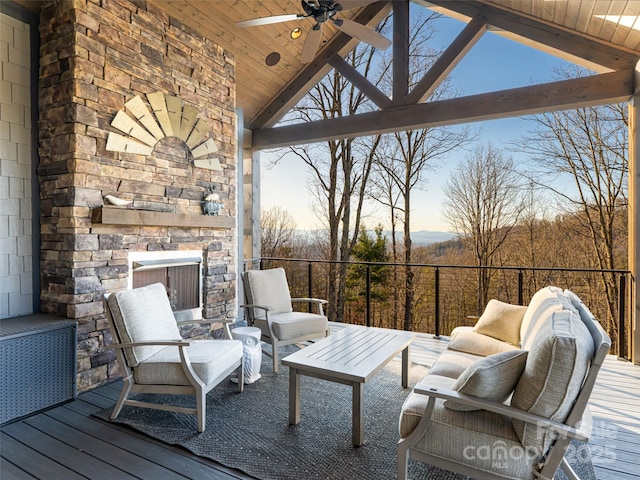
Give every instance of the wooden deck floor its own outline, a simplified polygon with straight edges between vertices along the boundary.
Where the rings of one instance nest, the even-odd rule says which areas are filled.
[[[114,404],[119,392],[119,384],[110,384],[82,394],[74,401],[2,427],[0,431],[0,476],[1,480],[18,479],[132,479],[247,479],[251,478],[236,470],[230,469],[207,459],[195,456],[183,449],[164,444],[124,427],[103,422],[92,417],[92,413]],[[595,429],[590,448],[598,480],[627,480],[640,478],[640,367],[609,357],[600,375],[591,402]],[[433,339],[431,335],[421,335],[411,348],[412,362],[429,366],[446,346],[446,340]]]

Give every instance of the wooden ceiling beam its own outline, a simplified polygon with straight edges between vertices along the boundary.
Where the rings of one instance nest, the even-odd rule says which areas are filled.
[[[488,24],[533,42],[547,46],[558,52],[562,52],[590,63],[599,65],[612,70],[625,70],[634,65],[638,59],[638,52],[631,52],[624,48],[578,33],[567,28],[525,15],[515,13],[497,5],[489,5],[481,1],[422,0],[418,2],[440,12],[447,11],[454,12],[469,18],[484,16]]]
[[[476,17],[465,27],[451,44],[431,67],[425,75],[415,86],[407,98],[406,104],[414,104],[424,102],[458,64],[466,54],[481,37],[486,30],[487,26],[484,17]]]
[[[409,70],[409,2],[397,2],[396,0],[393,4],[393,53],[392,72],[393,76],[392,97],[393,105],[402,105],[406,103],[406,98],[408,94]]]
[[[341,56],[335,55],[330,61],[331,66],[354,85],[358,90],[366,96],[381,109],[383,109],[391,106],[392,104],[391,100],[381,91],[351,65],[344,60]]]
[[[586,106],[621,102],[629,100],[634,91],[634,69],[555,82],[427,103],[389,108],[382,111],[364,113],[351,116],[272,128],[253,131],[253,148],[259,150],[283,147],[339,139],[373,135],[400,131],[460,124],[478,121],[527,115]]]
[[[344,56],[357,45],[358,41],[346,34],[340,33],[321,51],[311,63],[305,68],[253,119],[249,123],[248,128],[253,129],[259,129],[271,126],[278,122],[287,112],[291,110],[300,99],[331,70],[330,60],[336,55]],[[377,25],[390,11],[390,1],[379,1],[365,7],[353,20],[364,25]]]

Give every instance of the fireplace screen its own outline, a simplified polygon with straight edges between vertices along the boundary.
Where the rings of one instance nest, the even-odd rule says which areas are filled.
[[[162,283],[167,290],[172,308],[176,312],[200,308],[200,271],[201,267],[199,258],[192,259],[160,260],[138,261],[133,262],[132,269],[132,286],[135,288],[155,283]]]

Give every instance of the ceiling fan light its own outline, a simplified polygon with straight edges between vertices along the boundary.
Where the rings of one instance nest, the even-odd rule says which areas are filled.
[[[302,33],[302,29],[298,27],[295,28],[290,31],[290,37],[295,40],[301,37]]]

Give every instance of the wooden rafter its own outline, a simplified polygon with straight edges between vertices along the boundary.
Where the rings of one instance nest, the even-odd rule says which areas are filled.
[[[406,103],[406,97],[408,93],[409,69],[409,2],[394,2],[393,7],[393,60],[392,64],[393,70],[393,92],[392,97],[393,105],[402,105]]]
[[[566,54],[568,60],[582,59],[588,63],[602,66],[612,70],[623,70],[634,67],[638,59],[638,52],[627,51],[620,46],[604,42],[559,25],[546,22],[544,20],[516,13],[498,5],[490,5],[480,2],[441,0],[427,0],[430,6],[437,6],[436,10],[454,12],[468,18],[483,16],[489,25],[541,45],[547,46],[557,52]]]
[[[470,22],[433,65],[418,84],[414,88],[407,98],[406,104],[414,104],[424,102],[435,90],[438,86],[458,64],[466,54],[480,38],[486,30],[486,23],[483,17],[477,17]]]
[[[398,131],[461,124],[477,121],[518,116],[572,108],[580,106],[616,103],[629,100],[634,91],[634,69],[555,82],[427,103],[389,108],[382,111],[364,113],[351,116],[253,131],[253,149],[265,149],[312,143],[334,139],[373,135]]]
[[[259,129],[274,125],[316,84],[330,71],[332,67],[329,61],[337,55],[343,56],[357,45],[358,41],[341,32],[327,45],[305,69],[284,88],[282,92],[273,99],[249,124],[250,129]],[[390,12],[390,2],[381,1],[367,6],[353,20],[365,25],[376,25]]]
[[[344,61],[341,54],[350,39],[339,35],[321,54],[298,80],[293,82],[267,109],[272,114],[253,124],[253,149],[263,149],[421,128],[516,116],[588,105],[626,101],[634,90],[633,76],[629,74],[636,65],[638,52],[630,52],[564,28],[556,28],[540,20],[515,14],[501,7],[478,2],[464,2],[441,0],[429,2],[442,9],[447,8],[472,19],[442,55],[409,93],[408,52],[409,10],[406,2],[393,2],[393,82],[391,99]],[[423,104],[490,26],[526,36],[531,40],[612,69],[620,71],[615,73],[501,91]],[[318,81],[332,66],[377,105],[380,111],[281,127],[272,127],[276,120],[281,115],[306,93],[314,81]],[[389,11],[387,5],[380,2],[368,6],[359,16],[361,23],[378,21]]]
[[[387,108],[393,105],[392,104],[391,100],[364,76],[349,64],[341,57],[336,55],[330,60],[330,64],[344,77],[348,80],[361,92],[377,105],[381,109]]]

